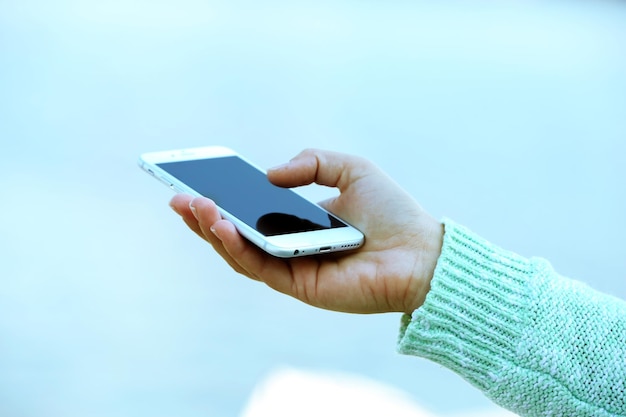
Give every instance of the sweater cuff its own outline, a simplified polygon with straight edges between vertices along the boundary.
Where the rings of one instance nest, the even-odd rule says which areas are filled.
[[[445,231],[442,249],[431,284],[431,288],[423,305],[411,315],[403,315],[398,347],[400,353],[420,356],[436,362],[454,371],[482,390],[487,390],[495,381],[505,363],[514,362],[521,330],[525,327],[529,314],[529,298],[527,284],[532,273],[531,262],[527,259],[493,245],[470,231],[448,219],[444,219]]]

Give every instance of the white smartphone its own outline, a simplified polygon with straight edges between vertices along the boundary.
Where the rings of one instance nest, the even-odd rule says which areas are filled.
[[[269,182],[265,172],[231,149],[220,146],[205,147],[145,153],[139,157],[139,164],[142,169],[174,190],[197,196],[206,196],[216,203],[223,218],[232,222],[242,236],[272,255],[283,258],[297,257],[356,249],[364,244],[364,235],[357,229],[290,189],[278,187]]]

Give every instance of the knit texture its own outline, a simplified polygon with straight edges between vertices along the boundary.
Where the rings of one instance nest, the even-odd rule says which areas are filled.
[[[443,247],[425,303],[410,316],[403,316],[398,348],[399,352],[427,358],[453,370],[481,390],[496,403],[522,416],[594,416],[626,416],[626,303],[618,299],[595,291],[582,283],[558,276],[547,261],[538,258],[528,259],[497,247],[446,218]]]

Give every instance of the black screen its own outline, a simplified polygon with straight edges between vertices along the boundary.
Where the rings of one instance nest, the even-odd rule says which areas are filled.
[[[266,175],[236,156],[164,163],[158,164],[159,167],[199,193],[213,200],[220,207],[266,236],[333,228],[346,226],[346,224],[307,201],[289,189],[278,187],[270,183]]]

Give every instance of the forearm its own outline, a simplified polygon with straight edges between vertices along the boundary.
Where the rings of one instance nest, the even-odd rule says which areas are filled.
[[[619,300],[596,292],[584,285],[558,276],[546,261],[539,259],[527,259],[497,247],[450,221],[446,221],[446,231],[442,250],[429,293],[423,306],[414,312],[412,317],[404,316],[398,348],[400,352],[429,358],[453,370],[479,388],[497,403],[524,416],[544,415],[609,416],[626,415],[625,385],[626,375],[626,305]]]

